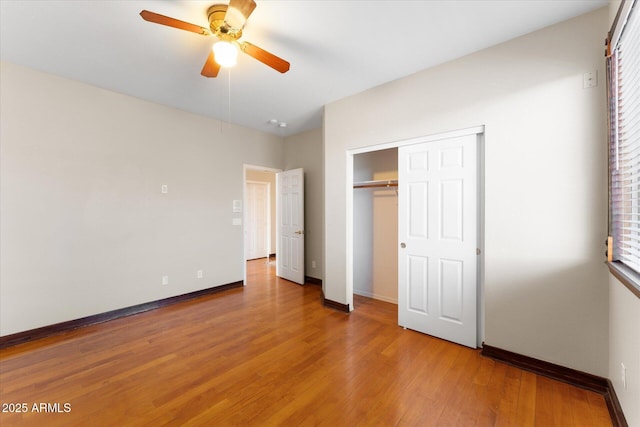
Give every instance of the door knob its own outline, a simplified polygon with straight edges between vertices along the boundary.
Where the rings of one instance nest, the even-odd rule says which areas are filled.
[[[403,242],[401,243],[400,244],[401,249],[402,248],[406,248],[406,244]]]
[[[299,234],[300,235],[304,234],[304,231],[302,230],[299,230],[295,231],[295,234]]]

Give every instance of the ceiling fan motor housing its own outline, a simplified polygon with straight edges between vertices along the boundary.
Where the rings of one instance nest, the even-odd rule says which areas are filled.
[[[212,33],[222,40],[229,41],[233,41],[239,39],[242,35],[242,30],[232,28],[225,24],[225,17],[228,6],[225,4],[214,4],[207,10],[208,20]]]

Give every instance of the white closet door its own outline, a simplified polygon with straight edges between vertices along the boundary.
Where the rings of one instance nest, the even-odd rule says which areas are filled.
[[[477,230],[478,206],[477,139],[475,135],[405,146],[399,148],[399,265],[398,269],[399,291],[398,299],[399,325],[471,347],[476,348],[477,326]]]

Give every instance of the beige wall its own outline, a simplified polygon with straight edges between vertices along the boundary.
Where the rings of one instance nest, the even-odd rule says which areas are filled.
[[[325,107],[324,129],[325,147],[325,294],[328,299],[352,305],[351,285],[346,250],[346,212],[347,150],[477,126],[485,125],[485,342],[494,346],[599,375],[607,375],[608,309],[607,271],[602,261],[606,227],[606,125],[603,46],[603,37],[607,29],[607,12],[605,8],[333,103]],[[597,69],[601,85],[583,90],[583,73]]]
[[[242,200],[243,163],[282,168],[284,155],[282,138],[226,124],[217,121],[2,62],[0,70],[0,106],[2,114],[0,141],[0,251],[0,334],[5,335],[244,279],[242,226],[232,226],[232,200]],[[169,275],[169,286],[160,285],[162,275]],[[169,194],[160,194],[162,184],[168,185]],[[196,279],[196,272],[204,269],[204,279]]]
[[[617,280],[614,276],[609,275],[609,357],[608,376],[614,386],[616,393],[624,412],[629,426],[640,426],[640,299]],[[622,383],[622,363],[626,368],[626,388]]]
[[[609,276],[609,355],[608,376],[614,387],[629,426],[640,426],[640,299],[634,295],[610,273]],[[615,0],[610,2],[609,13],[609,27],[612,23],[620,5],[620,0]],[[627,386],[622,385],[621,364],[626,366],[626,378]]]
[[[276,202],[276,177],[275,172],[267,172],[258,170],[248,169],[246,172],[246,180],[251,181],[266,182],[270,184],[270,223],[271,231],[270,254],[275,254],[276,250]]]
[[[398,209],[397,188],[360,188],[353,190],[354,219],[353,256],[353,293],[397,304],[398,294]],[[375,180],[398,179],[398,149],[387,149],[354,155],[354,182]]]
[[[322,129],[316,129],[285,138],[284,148],[285,158],[284,162],[286,170],[304,168],[305,192],[305,275],[318,279],[323,279],[323,237],[324,195],[323,142]]]

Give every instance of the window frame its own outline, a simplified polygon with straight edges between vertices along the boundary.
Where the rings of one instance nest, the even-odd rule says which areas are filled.
[[[618,148],[616,143],[618,136],[616,124],[619,120],[618,111],[617,80],[613,80],[614,74],[617,78],[617,58],[615,54],[626,24],[631,12],[640,14],[640,0],[623,0],[620,6],[606,41],[607,75],[607,105],[609,130],[608,135],[608,182],[609,194],[608,205],[609,217],[608,226],[609,236],[614,236],[614,199],[613,195],[614,189],[614,169],[612,156],[616,156]],[[640,269],[636,269],[619,260],[614,256],[617,252],[611,244],[608,244],[608,258],[607,262],[610,272],[634,294],[640,299]]]

